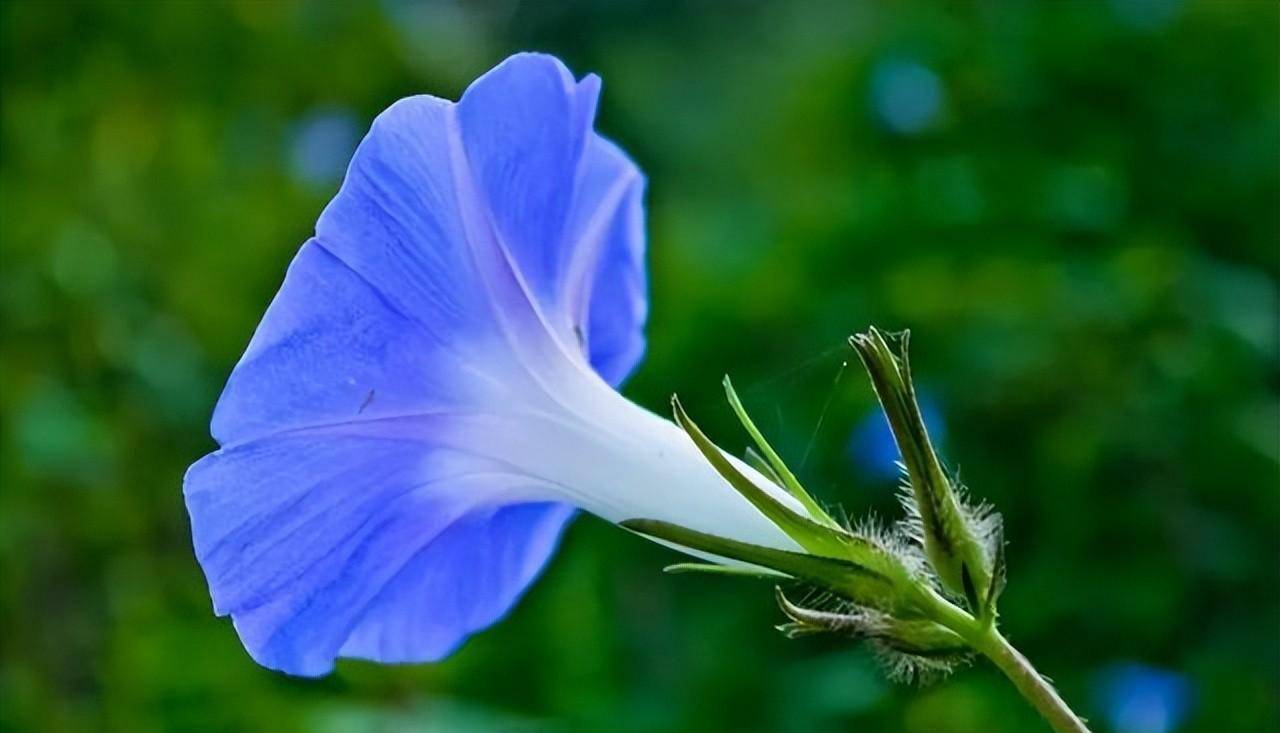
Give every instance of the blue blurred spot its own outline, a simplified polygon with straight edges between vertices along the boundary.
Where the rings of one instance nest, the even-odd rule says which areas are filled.
[[[1193,692],[1189,681],[1178,673],[1138,664],[1123,664],[1107,668],[1099,673],[1095,682],[1098,705],[1111,728],[1119,733],[1172,733],[1183,723],[1191,707]]]
[[[872,108],[879,119],[889,130],[903,134],[911,134],[921,132],[933,123],[941,110],[943,102],[943,89],[939,77],[930,69],[917,62],[909,60],[889,60],[878,64],[872,74],[870,91]]]
[[[293,126],[289,143],[289,171],[296,181],[310,185],[321,185],[330,184],[340,180],[360,138],[360,128],[354,115],[348,111],[336,108],[322,108],[309,113]]]
[[[899,453],[892,432],[882,410],[878,406],[863,418],[853,430],[848,446],[849,457],[859,472],[882,480],[895,480],[902,475],[898,465]],[[921,394],[919,398],[920,410],[931,440],[935,447],[940,449],[946,435],[945,426],[937,403],[927,395]]]

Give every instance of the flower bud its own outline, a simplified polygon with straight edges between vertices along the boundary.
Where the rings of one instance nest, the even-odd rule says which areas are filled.
[[[803,607],[792,602],[778,588],[776,598],[781,609],[791,622],[777,627],[790,638],[819,633],[832,633],[870,642],[892,676],[907,679],[919,679],[949,672],[956,663],[966,660],[970,653],[970,646],[961,636],[934,621],[923,618],[901,618],[873,609],[857,607],[827,611]]]
[[[851,336],[850,343],[865,365],[889,423],[901,456],[907,491],[903,503],[909,514],[908,527],[922,545],[927,558],[945,589],[964,598],[973,612],[985,617],[993,615],[999,575],[994,567],[999,541],[999,518],[989,507],[968,505],[964,500],[963,489],[947,475],[931,443],[921,415],[910,373],[908,355],[909,331],[900,335],[900,356],[896,355],[881,331],[873,327],[864,333]]]

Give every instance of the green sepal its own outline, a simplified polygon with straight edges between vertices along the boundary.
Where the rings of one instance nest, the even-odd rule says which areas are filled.
[[[773,626],[776,630],[780,632],[789,639],[795,639],[825,633],[824,630],[809,626],[800,623],[791,622]]]
[[[745,463],[763,475],[780,488],[784,488],[782,480],[767,461],[757,450],[750,446],[744,450],[743,459]]]
[[[775,597],[781,610],[791,621],[783,631],[793,638],[801,633],[832,633],[854,638],[874,640],[899,653],[926,658],[945,658],[967,653],[971,647],[961,636],[933,621],[925,619],[902,619],[871,609],[853,609],[848,612],[824,611],[802,607],[790,601],[780,588],[775,588]]]
[[[996,604],[1005,587],[1007,580],[1007,571],[1003,522],[1002,518],[996,514],[988,549],[993,558],[991,576],[985,597],[982,616],[993,621],[997,614]]]
[[[896,567],[896,560],[880,546],[868,539],[848,532],[842,528],[819,523],[792,510],[767,493],[739,471],[688,416],[677,397],[672,397],[675,420],[690,437],[702,454],[717,472],[736,490],[789,537],[811,554],[864,565],[871,569],[884,572]]]
[[[876,639],[888,647],[900,653],[923,658],[951,658],[969,653],[972,649],[967,642],[957,634],[931,621],[923,620],[898,620],[894,619]]]
[[[910,372],[908,352],[909,331],[900,335],[900,356],[896,355],[881,332],[872,326],[867,333],[851,336],[849,341],[866,368],[889,423],[905,468],[926,556],[946,590],[966,598],[975,614],[983,607],[977,588],[987,589],[992,581],[981,536],[971,512],[966,512],[931,443],[920,412]]]
[[[771,570],[831,591],[863,605],[888,609],[901,604],[890,579],[874,571],[841,559],[785,551],[707,534],[662,521],[643,519],[630,519],[619,524],[626,529],[685,548]]]
[[[693,573],[754,578],[773,581],[786,580],[792,580],[792,576],[765,568],[732,566],[707,563],[677,563],[665,567],[662,572],[670,574],[684,574]]]
[[[781,458],[768,442],[749,416],[732,385],[730,378],[727,374],[722,381],[728,401],[744,428],[753,440],[772,470],[773,475],[779,479],[778,483],[800,502],[813,520],[831,527],[839,526],[803,487]]]
[[[968,608],[976,611],[984,607],[983,600],[979,597],[978,592],[973,580],[973,576],[967,563],[961,562],[961,576],[964,595]]]
[[[786,625],[787,629],[777,627],[791,638],[795,638],[802,629],[806,634],[819,633],[849,634],[855,631],[853,624],[855,617],[848,614],[805,608],[791,602],[780,587],[775,587],[775,600],[782,611],[792,622]]]

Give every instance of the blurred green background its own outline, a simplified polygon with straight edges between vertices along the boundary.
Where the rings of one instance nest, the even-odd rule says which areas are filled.
[[[606,82],[598,128],[622,143],[649,174],[652,312],[649,355],[626,393],[657,410],[674,390],[726,449],[746,445],[720,397],[719,376],[731,372],[766,431],[816,492],[855,515],[897,516],[885,431],[843,337],[869,324],[913,329],[914,363],[950,463],[1007,517],[1011,582],[1002,604],[1007,632],[1101,732],[1265,731],[1280,717],[1280,463],[1277,296],[1280,261],[1280,7],[1269,1],[584,3],[2,2],[0,116],[3,370],[0,477],[0,728],[45,731],[904,731],[916,733],[1043,731],[1009,685],[982,663],[923,691],[884,683],[866,652],[835,640],[786,641],[770,628],[781,619],[765,586],[658,572],[674,555],[587,516],[575,522],[547,573],[509,617],[442,664],[400,668],[348,661],[322,681],[294,680],[254,666],[226,621],[215,618],[191,548],[180,486],[186,465],[213,448],[206,423],[222,383],[373,116],[400,96],[424,92],[455,98],[469,80],[516,49],[548,50]]]

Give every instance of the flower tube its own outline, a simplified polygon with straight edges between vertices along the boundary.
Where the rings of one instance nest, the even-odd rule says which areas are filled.
[[[681,428],[630,402],[614,391],[642,357],[647,307],[641,173],[620,149],[593,131],[599,78],[575,79],[559,61],[545,55],[515,55],[473,83],[456,104],[426,95],[400,100],[380,115],[352,158],[344,183],[301,248],[217,404],[211,430],[220,448],[190,467],[184,489],[196,548],[218,615],[229,615],[249,654],[268,667],[299,675],[323,675],[339,656],[398,662],[437,660],[504,614],[545,565],[577,507],[613,522],[653,520],[781,551],[800,547],[716,472]],[[802,513],[796,498],[737,460],[731,464],[776,502]]]

